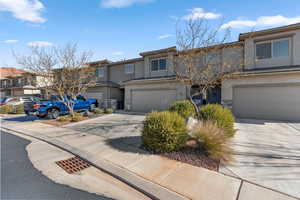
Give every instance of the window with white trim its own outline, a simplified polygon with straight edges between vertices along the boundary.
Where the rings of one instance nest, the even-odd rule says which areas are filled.
[[[135,65],[131,63],[132,64],[126,64],[124,69],[126,74],[130,74],[134,73],[134,69]]]
[[[102,66],[101,68],[97,68],[96,71],[96,76],[99,77],[104,77],[104,69]]]
[[[151,71],[166,71],[167,69],[167,62],[165,58],[161,59],[159,59],[151,60]]]
[[[256,59],[266,59],[275,58],[288,57],[289,55],[289,39],[281,39],[279,40],[273,40],[265,42],[262,42],[256,43]]]

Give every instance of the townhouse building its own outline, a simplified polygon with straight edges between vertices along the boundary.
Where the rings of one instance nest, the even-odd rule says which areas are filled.
[[[217,53],[220,60],[226,58],[241,59],[244,65],[243,70],[236,77],[222,82],[220,86],[209,92],[209,103],[220,103],[232,109],[237,118],[252,118],[286,120],[300,120],[300,23],[292,25],[248,33],[240,34],[238,41],[228,44]],[[95,74],[97,78],[97,84],[94,88],[89,88],[86,93],[87,97],[96,98],[100,101],[107,99],[113,99],[118,100],[119,108],[131,111],[142,112],[148,112],[152,110],[160,110],[167,109],[170,104],[176,101],[186,99],[190,89],[186,87],[176,79],[172,62],[177,50],[175,46],[173,47],[152,51],[142,52],[138,58],[115,62],[111,62],[107,60],[103,60],[90,63],[90,66],[95,68]]]
[[[22,70],[20,73],[12,73],[5,76],[1,77],[0,82],[0,88],[1,98],[8,96],[12,97],[31,96],[36,96],[41,95],[41,90],[39,87],[38,82],[40,82],[39,77],[31,73]]]

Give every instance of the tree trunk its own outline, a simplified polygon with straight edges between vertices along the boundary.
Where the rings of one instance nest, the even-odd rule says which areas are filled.
[[[203,101],[202,99],[202,104],[205,105],[207,104],[207,88],[203,88],[201,89],[202,91],[202,95]]]
[[[188,98],[189,102],[192,103],[193,106],[196,113],[196,117],[199,118],[199,109],[197,105],[195,103],[192,98],[192,95],[190,94],[191,92],[191,90],[190,90]]]

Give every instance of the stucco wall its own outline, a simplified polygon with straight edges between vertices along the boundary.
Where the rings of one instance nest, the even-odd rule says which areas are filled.
[[[280,66],[291,65],[300,65],[300,30],[297,30],[293,31],[288,31],[283,33],[271,34],[264,36],[256,37],[252,37],[250,38],[245,40],[245,63],[246,69],[264,68]],[[267,41],[273,39],[289,39],[290,41],[290,46],[289,57],[281,58],[274,58],[268,59],[256,60],[255,55],[255,42]]]

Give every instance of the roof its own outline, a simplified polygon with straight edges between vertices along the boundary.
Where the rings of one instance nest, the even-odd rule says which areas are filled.
[[[88,65],[93,66],[97,66],[105,64],[109,64],[113,62],[106,59],[103,60],[101,60],[87,63]]]
[[[171,46],[173,47],[170,47],[162,49],[150,51],[148,51],[140,53],[141,57],[142,56],[154,55],[162,53],[175,52],[177,51],[176,46]]]
[[[108,65],[112,66],[113,65],[126,64],[136,62],[145,60],[141,57],[139,58],[127,59],[125,60],[113,62]]]
[[[11,67],[1,67],[0,70],[0,78],[2,79],[9,76],[14,76],[19,75],[27,72],[24,70]]]
[[[297,24],[293,24],[285,26],[284,26],[268,29],[257,31],[249,32],[245,33],[241,33],[239,36],[239,40],[242,41],[246,39],[247,38],[252,37],[263,36],[269,34],[281,33],[282,32],[295,30],[300,29],[300,23],[295,23]]]
[[[244,44],[244,42],[238,41],[233,41],[235,42],[231,42],[219,44],[208,46],[196,48],[186,50],[182,50],[181,53],[196,52],[201,52],[201,51],[214,49],[214,50],[226,48],[238,46],[243,46]]]

